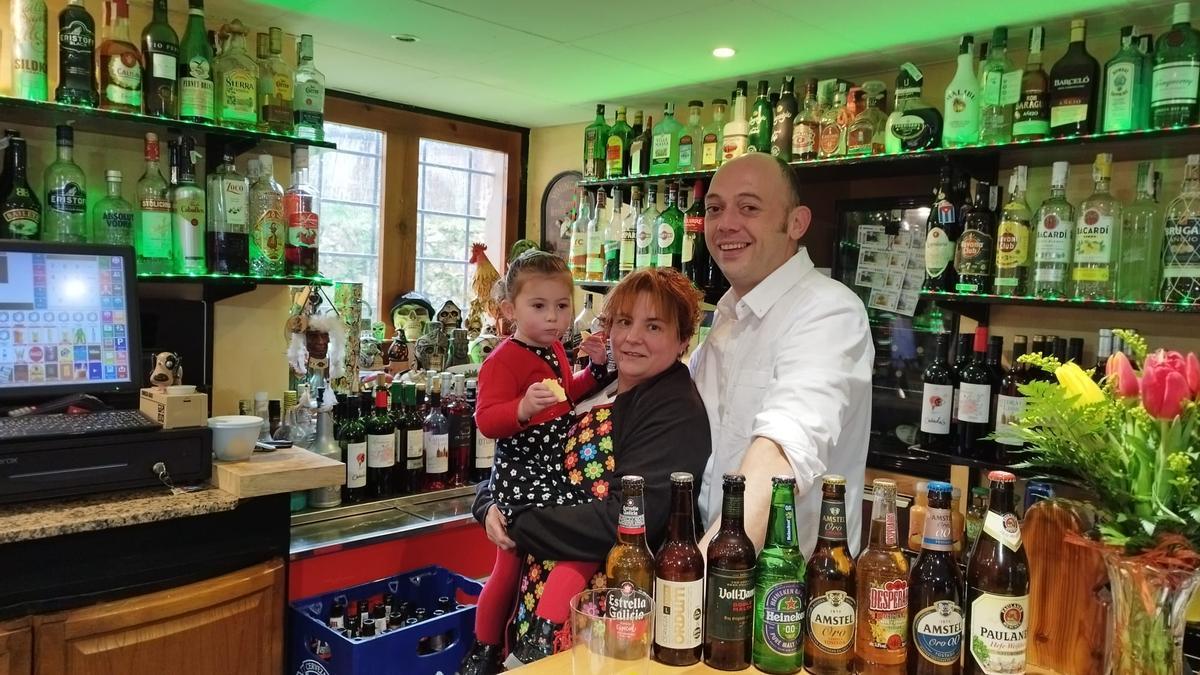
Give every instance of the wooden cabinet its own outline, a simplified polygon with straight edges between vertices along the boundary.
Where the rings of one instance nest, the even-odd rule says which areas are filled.
[[[215,578],[149,594],[33,618],[36,675],[162,674],[185,675],[229,672],[269,675],[279,675],[283,667],[284,571],[282,561],[274,560]],[[4,633],[0,631],[0,655],[3,655]]]
[[[0,622],[0,675],[32,675],[32,634],[30,618],[23,618],[18,620],[7,622]]]

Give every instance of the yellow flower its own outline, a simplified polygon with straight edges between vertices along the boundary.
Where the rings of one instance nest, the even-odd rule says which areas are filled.
[[[1060,385],[1068,396],[1074,398],[1074,406],[1080,406],[1097,403],[1104,400],[1104,393],[1095,382],[1075,362],[1070,362],[1057,368],[1054,372]]]

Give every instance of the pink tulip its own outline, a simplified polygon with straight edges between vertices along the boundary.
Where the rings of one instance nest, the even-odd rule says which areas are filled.
[[[1185,371],[1188,384],[1194,397],[1200,400],[1200,360],[1195,353],[1189,353],[1186,358],[1186,362]]]
[[[1146,410],[1156,419],[1171,420],[1178,416],[1181,412],[1184,402],[1191,398],[1193,393],[1189,385],[1187,373],[1188,368],[1186,360],[1179,352],[1158,351],[1146,357],[1141,385],[1142,402]]]
[[[1106,364],[1106,374],[1108,379],[1113,385],[1114,392],[1121,398],[1132,398],[1138,396],[1140,385],[1139,380],[1127,356],[1122,352],[1117,352],[1111,355]]]

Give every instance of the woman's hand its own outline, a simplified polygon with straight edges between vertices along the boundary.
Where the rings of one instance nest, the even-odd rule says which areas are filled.
[[[522,425],[528,423],[536,414],[558,402],[558,396],[547,386],[540,381],[531,385],[520,402],[517,411],[518,420]]]
[[[507,536],[507,521],[496,505],[492,504],[489,508],[485,520],[485,530],[488,537],[491,542],[503,550],[509,550],[515,548],[516,543]]]
[[[598,366],[603,366],[607,363],[606,334],[601,332],[591,334],[581,342],[579,349],[587,355],[592,363]]]

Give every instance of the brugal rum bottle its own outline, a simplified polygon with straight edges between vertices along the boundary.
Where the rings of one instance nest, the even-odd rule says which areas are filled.
[[[695,535],[693,505],[693,476],[686,472],[673,472],[671,476],[671,507],[668,525],[668,533],[656,557],[655,590],[656,604],[653,654],[656,661],[670,665],[685,666],[698,663],[702,657],[704,572],[705,562],[697,543]]]
[[[743,528],[745,479],[744,475],[728,473],[723,476],[723,501],[720,528],[709,544],[707,552],[704,659],[707,666],[721,670],[744,670],[751,664],[756,558],[755,547]]]

